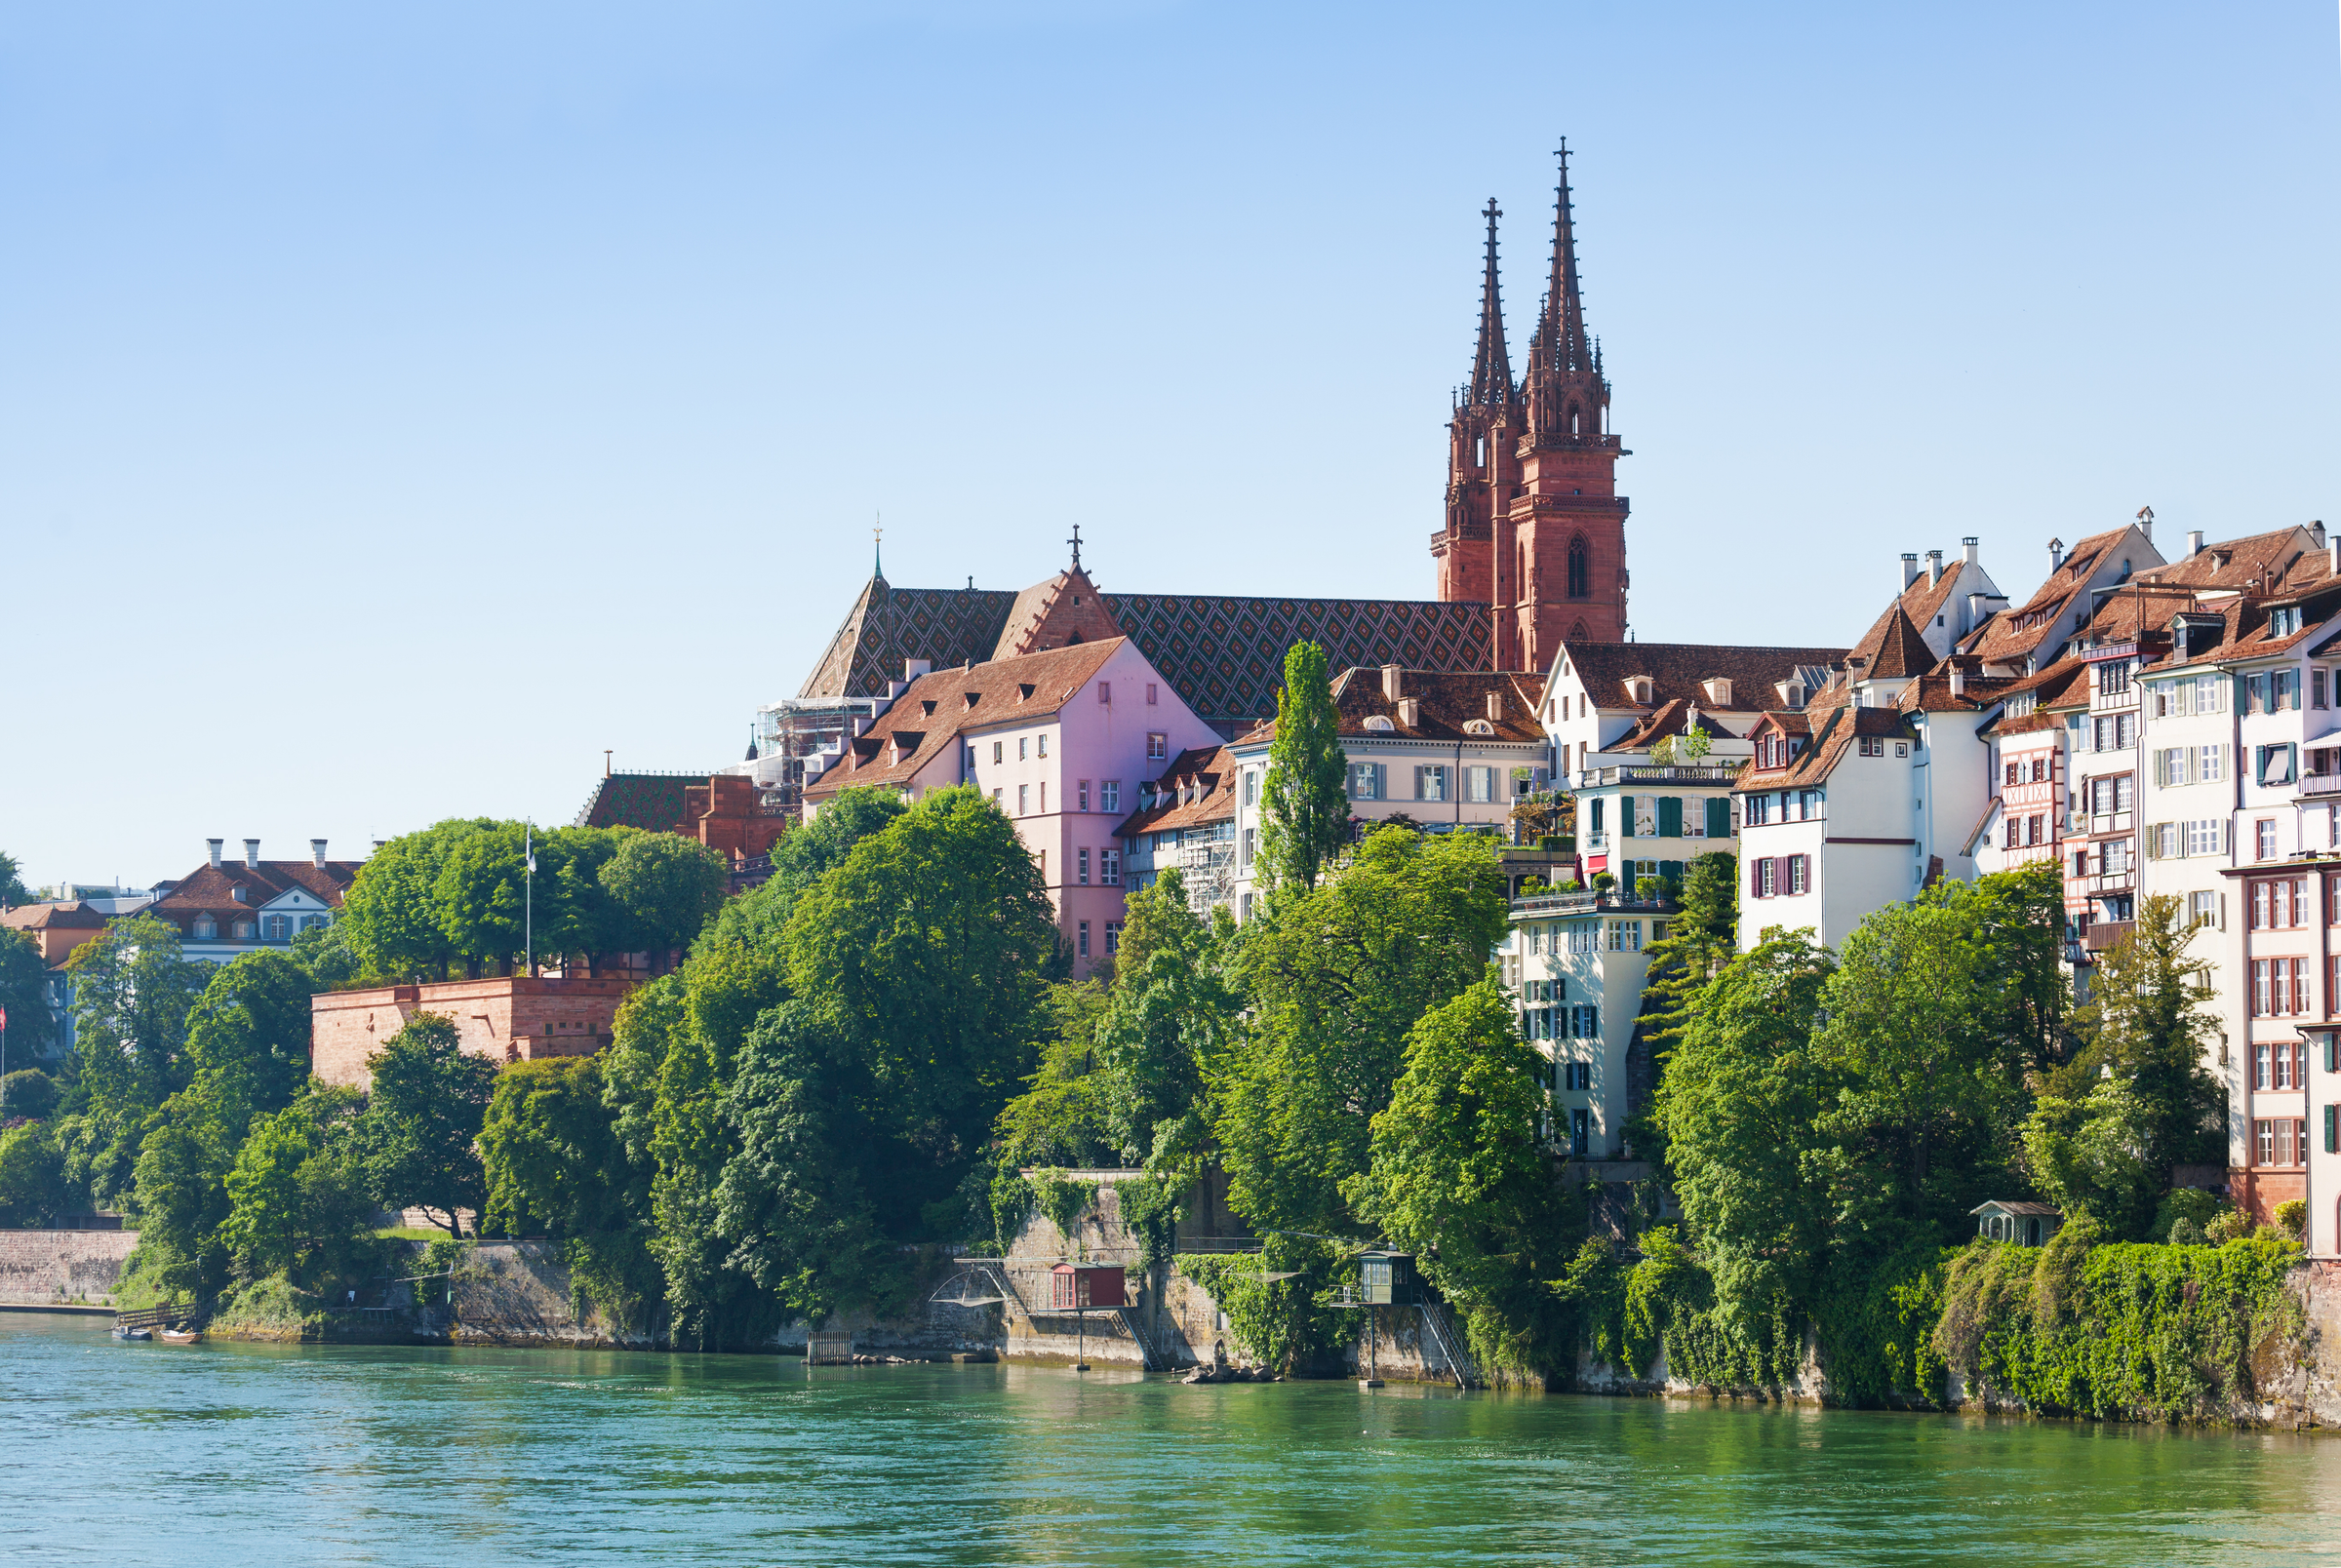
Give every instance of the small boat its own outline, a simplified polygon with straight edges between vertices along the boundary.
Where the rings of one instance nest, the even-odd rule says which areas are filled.
[[[160,1337],[164,1342],[176,1344],[190,1344],[195,1342],[201,1337],[198,1330],[183,1328],[166,1328],[160,1331]]]
[[[128,1327],[116,1326],[112,1331],[112,1337],[118,1341],[151,1341],[153,1337],[151,1330],[141,1327]]]

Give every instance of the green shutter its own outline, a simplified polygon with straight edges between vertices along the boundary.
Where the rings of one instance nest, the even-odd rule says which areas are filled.
[[[1685,863],[1680,861],[1660,861],[1659,872],[1661,878],[1679,891],[1683,882]]]
[[[1657,800],[1657,836],[1662,839],[1682,837],[1683,800],[1675,797],[1662,797]]]
[[[1706,826],[1707,837],[1711,839],[1727,839],[1731,837],[1730,804],[1727,798],[1710,798],[1705,801]]]
[[[1619,797],[1619,819],[1617,833],[1620,839],[1632,838],[1635,833],[1636,818],[1634,798],[1629,795]]]
[[[1598,835],[1604,831],[1604,816],[1606,801],[1602,798],[1596,797],[1590,801],[1590,820],[1589,833]]]

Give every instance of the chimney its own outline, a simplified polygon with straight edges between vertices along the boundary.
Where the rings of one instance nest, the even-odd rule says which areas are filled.
[[[1927,551],[1926,555],[1929,586],[1939,584],[1943,571],[1943,552],[1939,549]]]
[[[1396,702],[1401,697],[1403,689],[1403,666],[1398,664],[1386,664],[1381,667],[1382,692],[1385,700]]]
[[[244,841],[245,850],[245,864],[248,869],[259,869],[259,839],[247,837]]]
[[[2187,532],[2187,559],[2200,554],[2203,548],[2204,532],[2201,529],[2194,529]]]
[[[223,839],[218,838],[211,838],[206,841],[209,848],[209,861],[212,868],[218,869],[222,863]]]
[[[1916,552],[1906,552],[1901,555],[1901,590],[1907,590],[1918,577],[1918,556]]]
[[[2327,542],[2325,527],[2321,520],[2314,520],[2309,527],[2311,534],[2318,547],[2324,548]]]
[[[1418,725],[1419,710],[1418,699],[1410,697],[1398,699],[1399,723],[1406,728],[1415,728]]]
[[[2064,547],[2061,539],[2052,537],[2047,546],[2051,559],[2051,574],[2062,568]]]
[[[932,660],[924,658],[906,658],[904,665],[904,682],[913,682],[932,671]]]
[[[312,861],[314,867],[321,870],[326,867],[328,840],[320,838],[311,840]]]
[[[384,847],[386,841],[380,838],[375,838],[372,842],[372,847],[373,851],[377,852]]]
[[[1969,565],[1979,565],[1979,536],[1965,536],[1962,538],[1964,561]]]
[[[1966,630],[1971,631],[1982,623],[1986,612],[1984,608],[1989,596],[1979,590],[1966,596],[1967,608],[1967,621]]]
[[[1490,721],[1500,721],[1503,717],[1503,699],[1500,692],[1490,690],[1486,697],[1486,717]]]
[[[2341,577],[2341,535],[2336,535],[2326,546],[2328,561],[2328,575]]]
[[[1954,661],[1949,668],[1949,689],[1951,694],[1955,699],[1964,696],[1964,672],[1963,667]]]

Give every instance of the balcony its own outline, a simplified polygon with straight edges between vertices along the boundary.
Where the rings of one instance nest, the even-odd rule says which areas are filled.
[[[2090,953],[2101,953],[2114,947],[2130,936],[2135,928],[2135,921],[2098,922],[2091,924],[2084,935],[2084,946]]]
[[[2304,797],[2341,795],[2341,772],[2311,772],[2301,775],[2298,786],[2298,794]]]
[[[1549,894],[1514,900],[1512,910],[1515,919],[1538,917],[1604,915],[1651,915],[1666,917],[1679,913],[1680,906],[1674,899],[1664,898],[1647,900],[1613,889],[1607,892],[1581,892]]]
[[[1584,789],[1625,783],[1666,783],[1726,788],[1735,783],[1741,764],[1679,764],[1669,765],[1624,764],[1579,770],[1577,788]]]

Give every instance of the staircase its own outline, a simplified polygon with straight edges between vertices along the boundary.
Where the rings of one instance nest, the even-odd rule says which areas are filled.
[[[193,1303],[176,1303],[153,1308],[115,1314],[115,1329],[154,1329],[198,1323],[204,1315]]]
[[[1425,1301],[1419,1307],[1427,1339],[1437,1347],[1448,1364],[1448,1371],[1461,1390],[1481,1387],[1481,1380],[1445,1305]]]

